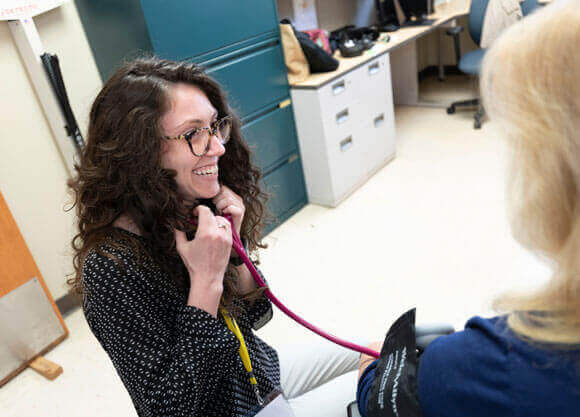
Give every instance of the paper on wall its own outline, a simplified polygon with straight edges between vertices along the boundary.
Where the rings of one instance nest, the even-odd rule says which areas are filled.
[[[9,20],[15,20],[33,17],[60,6],[70,0],[1,0],[0,5],[0,21]]]
[[[318,28],[318,23],[316,7],[315,0],[293,0],[294,18],[293,24],[297,30],[309,30]]]

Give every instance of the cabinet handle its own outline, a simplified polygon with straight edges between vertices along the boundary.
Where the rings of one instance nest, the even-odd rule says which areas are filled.
[[[286,107],[290,105],[291,104],[291,100],[289,99],[287,99],[279,103],[279,108],[281,109]]]
[[[379,62],[377,62],[370,65],[369,64],[368,71],[369,75],[373,75],[379,72]]]
[[[353,146],[353,141],[352,136],[350,136],[340,142],[340,148],[341,152],[344,152]]]
[[[383,113],[378,116],[374,118],[374,124],[375,128],[379,127],[380,126],[384,123],[385,117],[384,113]]]
[[[345,82],[346,81],[342,80],[332,85],[332,89],[333,95],[338,95],[342,93],[345,89]]]
[[[298,155],[299,154],[295,153],[291,155],[288,160],[288,164],[289,164],[297,160],[298,159]]]
[[[349,112],[348,108],[336,114],[336,120],[337,124],[341,124],[347,121],[349,117]]]

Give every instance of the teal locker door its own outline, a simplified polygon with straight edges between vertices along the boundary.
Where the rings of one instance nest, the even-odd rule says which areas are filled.
[[[274,0],[222,0],[218,1],[166,0],[141,0],[142,7],[153,46],[157,55],[166,58],[177,60],[187,59],[206,52],[216,50],[259,35],[264,33],[278,30],[276,3]]]
[[[251,148],[254,159],[254,163],[258,165],[264,174],[268,173],[298,149],[292,110],[291,105],[283,108],[278,108],[247,123],[242,127],[242,131],[244,138]]]
[[[265,107],[272,107],[282,101],[289,96],[289,90],[282,50],[277,38],[258,45],[247,52],[229,60],[215,60],[201,64],[207,69],[207,73],[217,80],[227,90],[229,103],[237,112],[239,117],[243,118]]]

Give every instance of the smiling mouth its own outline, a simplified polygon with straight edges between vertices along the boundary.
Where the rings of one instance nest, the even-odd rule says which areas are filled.
[[[217,164],[216,166],[208,167],[195,170],[192,172],[196,175],[203,176],[209,176],[214,175],[218,173],[218,169]]]

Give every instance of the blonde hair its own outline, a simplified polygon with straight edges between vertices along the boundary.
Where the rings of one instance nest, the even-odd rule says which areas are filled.
[[[533,293],[505,295],[497,300],[495,305],[497,309],[508,313],[508,325],[517,333],[534,341],[561,344],[580,344],[580,53],[580,0],[561,0],[543,8],[509,28],[486,54],[482,68],[481,85],[484,106],[490,117],[508,141],[512,155],[507,187],[511,227],[514,237],[527,248],[551,260],[554,266],[554,272],[547,285]]]

